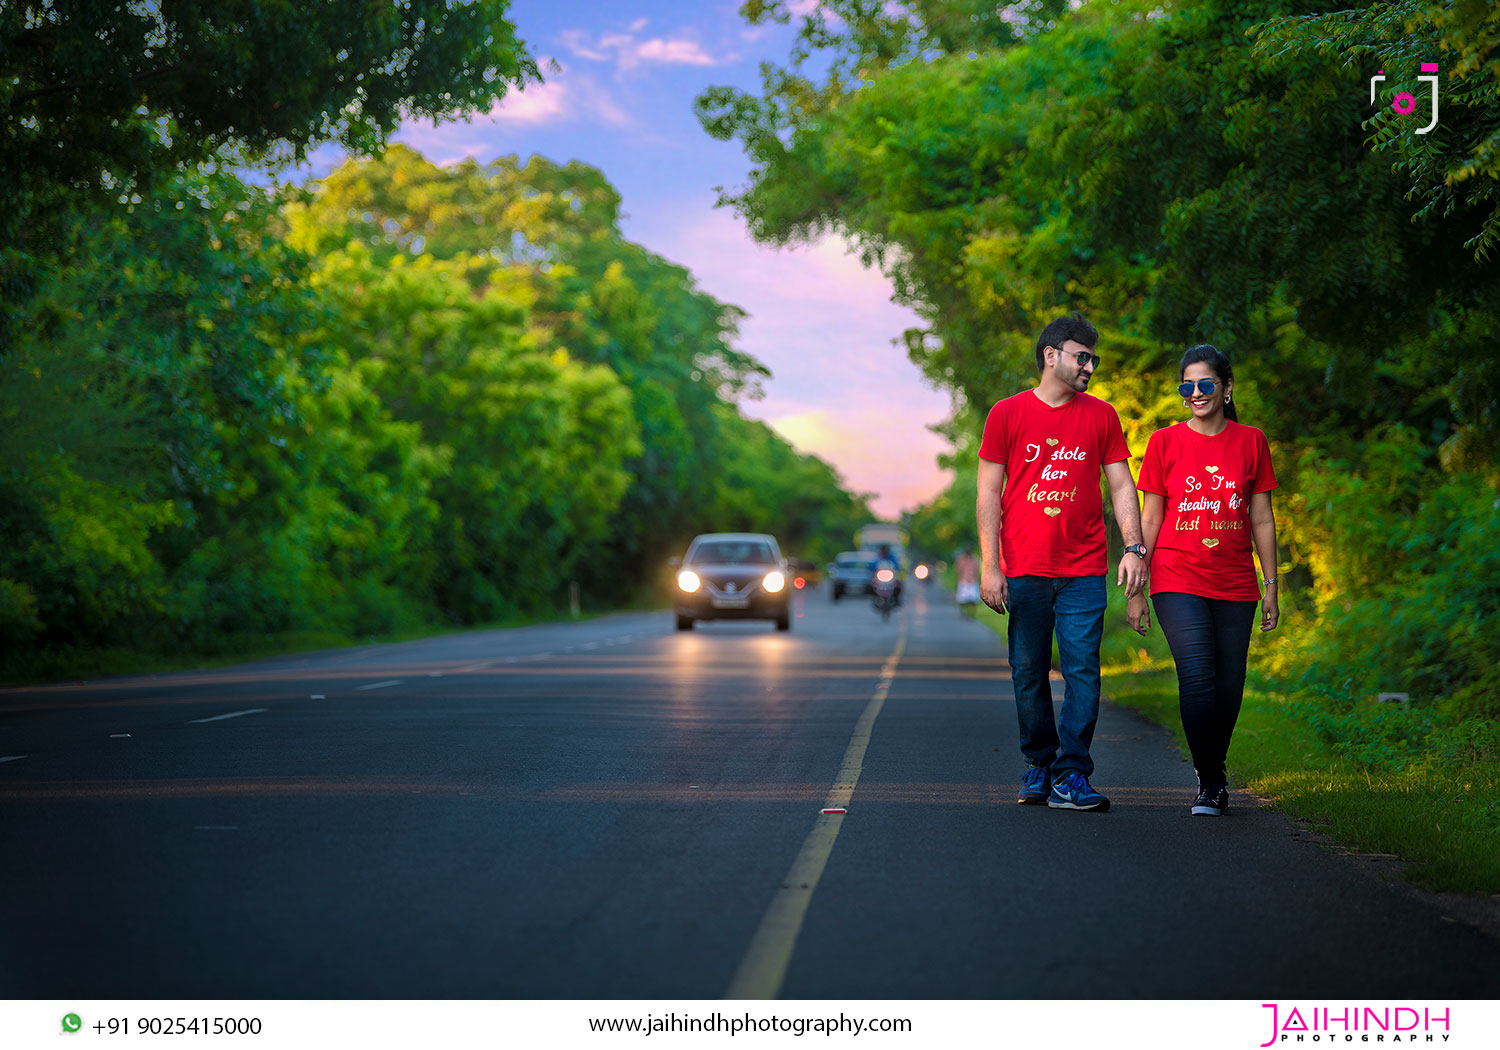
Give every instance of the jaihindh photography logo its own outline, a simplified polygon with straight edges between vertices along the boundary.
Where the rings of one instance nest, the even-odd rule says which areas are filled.
[[[1441,1046],[1450,1042],[1450,1008],[1446,1006],[1375,1006],[1262,1003],[1270,1024],[1269,1038],[1259,1047],[1339,1044],[1408,1045],[1419,1043]]]

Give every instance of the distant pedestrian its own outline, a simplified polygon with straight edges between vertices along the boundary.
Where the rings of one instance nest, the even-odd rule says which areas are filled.
[[[956,599],[962,615],[972,619],[976,613],[976,607],[981,599],[980,590],[980,563],[969,546],[963,546],[954,562],[956,577]]]
[[[981,599],[997,611],[1010,613],[1007,636],[1025,771],[1017,802],[1066,809],[1104,811],[1110,801],[1088,783],[1095,768],[1090,752],[1100,701],[1100,648],[1105,607],[1106,540],[1099,480],[1102,470],[1127,550],[1116,579],[1130,597],[1142,588],[1145,572],[1137,496],[1119,416],[1110,404],[1085,392],[1099,361],[1095,326],[1077,315],[1053,320],[1042,332],[1035,349],[1039,385],[995,404],[987,416],[979,456],[977,514],[981,560]],[[1065,694],[1060,719],[1054,716],[1049,674],[1054,632],[1061,658]]]
[[[1279,622],[1276,531],[1270,491],[1277,487],[1267,440],[1258,428],[1239,424],[1233,401],[1233,370],[1227,357],[1209,344],[1188,349],[1181,362],[1179,391],[1191,418],[1157,431],[1150,437],[1139,479],[1145,503],[1142,518],[1149,563],[1151,601],[1173,654],[1178,677],[1180,714],[1199,783],[1191,814],[1221,816],[1228,810],[1226,756],[1242,702],[1249,644],[1258,600],[1261,605],[1261,631],[1272,631]],[[1143,635],[1149,631],[1150,615],[1144,592],[1130,599],[1126,618]],[[1251,546],[1260,560],[1262,579],[1258,584]]]

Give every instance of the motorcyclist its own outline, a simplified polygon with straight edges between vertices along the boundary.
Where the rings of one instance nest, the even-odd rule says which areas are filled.
[[[894,572],[895,581],[894,602],[899,605],[903,596],[904,577],[903,569],[899,560],[888,544],[882,544],[879,548],[875,568],[877,572],[882,568],[889,568]]]

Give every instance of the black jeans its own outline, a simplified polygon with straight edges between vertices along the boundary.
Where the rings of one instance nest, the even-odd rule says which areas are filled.
[[[1242,702],[1249,643],[1257,602],[1213,599],[1182,593],[1161,593],[1152,597],[1157,619],[1168,641],[1176,665],[1179,687],[1179,706],[1184,729],[1198,776],[1205,786],[1216,787],[1226,783],[1225,759]]]

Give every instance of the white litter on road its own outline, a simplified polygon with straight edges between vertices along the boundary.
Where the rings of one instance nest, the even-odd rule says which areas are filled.
[[[26,755],[14,755],[12,756],[6,756],[0,757],[0,763],[14,761],[30,757]]]

